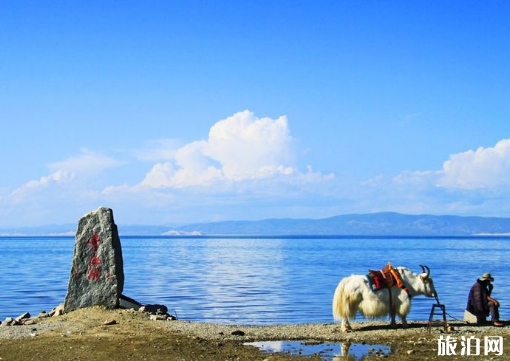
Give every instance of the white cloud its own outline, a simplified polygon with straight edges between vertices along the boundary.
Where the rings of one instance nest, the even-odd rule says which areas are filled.
[[[119,172],[107,171],[124,163],[101,153],[82,149],[78,154],[48,165],[49,174],[26,183],[14,190],[0,188],[0,214],[10,215],[14,209],[19,214],[27,214],[36,223],[65,222],[101,205],[118,209],[126,222],[141,223],[208,221],[212,219],[233,219],[289,216],[304,217],[312,208],[314,216],[331,214],[320,207],[333,207],[339,194],[334,175],[321,173],[310,168],[299,170],[296,164],[301,153],[297,150],[285,116],[275,118],[257,118],[252,112],[244,111],[213,124],[207,138],[179,146],[175,141],[165,140],[148,142],[144,149],[133,152],[137,160],[154,162],[147,172],[130,174],[142,181],[130,183],[125,177],[131,175],[127,172],[147,166],[139,162],[123,169]],[[2,223],[10,223],[5,217]]]
[[[152,168],[141,183],[141,185],[156,188],[167,187],[171,186],[173,177],[175,173],[172,163],[156,163]]]
[[[204,186],[209,185],[214,181],[223,178],[221,170],[212,165],[213,160],[203,154],[208,144],[204,141],[198,141],[186,145],[176,151],[174,159],[175,165],[171,162],[159,163],[155,164],[141,183],[142,186],[146,186],[154,188],[180,188],[192,186]]]
[[[443,165],[443,175],[438,183],[439,186],[447,188],[472,189],[495,189],[510,186],[510,139],[503,139],[497,143],[494,147],[485,148],[481,147],[475,151],[471,150],[465,152],[452,155]]]
[[[16,202],[20,202],[23,199],[29,196],[55,186],[69,185],[76,182],[80,179],[84,180],[101,172],[106,169],[118,166],[124,163],[96,152],[92,152],[82,148],[80,155],[70,157],[62,161],[52,163],[47,165],[52,173],[35,180],[31,180],[22,185],[10,193],[9,197]],[[80,193],[90,196],[91,191],[85,189]],[[51,194],[46,190],[48,197]],[[53,196],[58,193],[54,190]]]
[[[218,122],[211,127],[208,138],[191,142],[175,150],[172,159],[155,163],[140,183],[133,185],[108,186],[100,193],[109,204],[130,205],[137,205],[145,209],[147,214],[153,214],[154,210],[165,210],[165,214],[157,214],[157,218],[165,217],[180,221],[193,214],[192,219],[206,221],[213,219],[252,218],[276,217],[282,215],[303,217],[304,213],[311,208],[317,209],[314,215],[330,215],[329,211],[318,210],[320,204],[331,207],[339,196],[339,191],[334,174],[323,174],[309,166],[303,171],[298,170],[294,161],[299,153],[290,134],[286,118],[257,118],[252,112],[246,111],[234,115]],[[304,199],[313,199],[311,207]]]
[[[280,172],[289,173],[293,172],[289,166],[293,161],[293,140],[289,133],[287,118],[282,116],[275,120],[268,118],[256,118],[251,111],[243,111],[218,122],[210,129],[208,145],[205,149],[206,154],[221,164],[224,175],[227,179],[236,180],[265,177]]]
[[[175,159],[176,150],[180,148],[179,141],[172,139],[159,139],[147,142],[143,148],[135,150],[134,153],[135,157],[139,160],[153,162],[169,161]]]
[[[361,184],[356,203],[366,210],[372,207],[372,211],[389,210],[407,213],[460,214],[469,215],[506,216],[510,208],[508,200],[510,193],[510,139],[503,139],[493,147],[481,147],[476,150],[470,150],[452,155],[444,163],[442,169],[423,171],[404,171],[393,177],[381,175]]]
[[[51,186],[57,184],[70,183],[74,178],[74,174],[70,172],[63,170],[59,170],[47,176],[44,176],[37,180],[32,180],[24,184],[18,188],[13,191],[10,195],[10,197],[16,204],[32,193]]]
[[[448,160],[444,162],[441,170],[415,171],[404,171],[392,178],[393,185],[401,185],[412,186],[420,188],[441,188],[451,191],[460,191],[473,193],[477,191],[502,191],[506,189],[510,186],[510,139],[503,139],[497,143],[494,147],[485,148],[481,147],[476,150],[471,150],[451,155]],[[377,177],[365,183],[367,185],[379,183]]]
[[[67,158],[65,160],[53,163],[47,165],[51,173],[37,179],[31,180],[12,190],[7,190],[4,195],[0,198],[0,202],[3,207],[15,206],[21,209],[26,209],[30,208],[34,214],[44,209],[45,214],[61,207],[69,209],[70,199],[76,205],[84,203],[88,204],[92,202],[96,202],[100,193],[92,188],[97,184],[97,174],[107,169],[121,165],[121,162],[96,152],[92,152],[82,148],[81,154]]]
[[[155,164],[140,185],[156,188],[180,188],[192,186],[209,186],[217,182],[239,182],[254,179],[263,179],[281,175],[289,176],[298,173],[293,165],[295,156],[294,141],[290,134],[286,117],[282,116],[276,119],[267,118],[258,118],[251,112],[247,110],[235,114],[214,124],[210,129],[208,139],[192,142],[178,149],[174,153],[173,162],[162,162]]]
[[[37,180],[33,180],[28,182],[21,187],[26,188],[35,189],[45,187],[53,183],[62,183],[71,181],[74,177],[74,174],[65,170],[60,170],[53,173],[48,176],[44,176]]]
[[[393,181],[395,184],[406,185],[410,185],[414,187],[420,187],[418,188],[428,187],[436,184],[439,178],[443,173],[440,171],[405,171],[394,177],[393,176]]]
[[[92,175],[97,174],[104,170],[122,165],[124,163],[96,152],[90,151],[86,149],[81,149],[81,154],[70,157],[62,161],[48,164],[48,168],[53,171],[65,171],[77,174],[87,174]]]

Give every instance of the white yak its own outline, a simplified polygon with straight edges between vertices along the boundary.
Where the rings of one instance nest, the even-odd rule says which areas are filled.
[[[395,284],[391,289],[391,310],[389,297],[390,293],[388,288],[384,288],[374,292],[371,290],[367,276],[361,275],[352,275],[341,280],[335,292],[333,300],[333,314],[336,321],[342,320],[341,330],[346,332],[351,328],[348,320],[354,318],[358,309],[366,318],[379,318],[390,314],[391,320],[391,326],[396,326],[395,316],[398,314],[401,319],[403,327],[407,327],[406,317],[411,308],[411,298],[422,294],[428,297],[436,297],[436,293],[433,281],[430,275],[430,269],[426,266],[421,266],[423,272],[420,274],[413,273],[410,269],[403,267],[398,267],[394,268],[399,274],[404,287],[407,291],[399,287]]]

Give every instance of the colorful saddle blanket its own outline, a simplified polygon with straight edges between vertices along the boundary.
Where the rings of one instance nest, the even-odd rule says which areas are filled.
[[[374,292],[384,288],[390,288],[397,284],[401,288],[402,282],[398,273],[397,270],[392,267],[390,261],[387,266],[380,270],[369,270],[367,277],[371,290]]]

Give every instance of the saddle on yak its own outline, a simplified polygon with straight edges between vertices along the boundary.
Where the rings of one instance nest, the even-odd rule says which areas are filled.
[[[395,285],[403,289],[407,292],[407,288],[403,284],[401,278],[397,270],[391,266],[391,262],[388,262],[387,266],[380,270],[369,270],[367,277],[371,290],[374,292],[384,288],[388,288],[390,289]]]

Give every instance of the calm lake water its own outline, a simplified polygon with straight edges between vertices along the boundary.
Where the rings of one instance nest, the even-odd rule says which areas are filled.
[[[331,303],[336,286],[341,279],[352,274],[366,274],[368,269],[381,269],[390,260],[394,266],[406,266],[419,273],[421,263],[429,266],[441,301],[451,316],[458,318],[462,317],[470,287],[483,272],[491,272],[495,279],[493,296],[501,302],[501,317],[508,320],[510,312],[510,276],[507,272],[510,255],[510,240],[503,238],[354,238],[350,237],[224,238],[127,237],[121,237],[124,261],[125,283],[124,294],[143,303],[158,303],[167,305],[171,313],[177,313],[179,319],[208,322],[246,324],[266,324],[332,322]],[[20,238],[4,237],[0,239],[0,318],[19,315],[28,310],[33,315],[44,309],[48,311],[63,301],[66,292],[75,238],[35,237]],[[421,296],[414,299],[409,320],[427,320],[431,307],[435,300]]]

